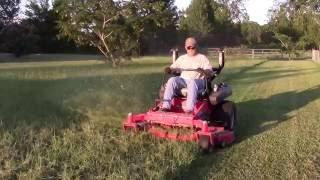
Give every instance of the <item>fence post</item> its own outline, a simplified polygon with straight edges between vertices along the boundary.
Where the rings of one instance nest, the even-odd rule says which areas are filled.
[[[254,59],[255,54],[255,50],[253,48],[252,51],[252,55],[251,53],[252,59]]]
[[[172,63],[174,63],[178,57],[178,48],[173,48],[172,50],[171,48],[172,56]]]
[[[312,49],[312,60],[315,61],[320,62],[320,50]]]

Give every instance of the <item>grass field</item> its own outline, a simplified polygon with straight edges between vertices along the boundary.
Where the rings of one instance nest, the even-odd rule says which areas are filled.
[[[232,85],[234,93],[231,99],[237,103],[239,114],[238,138],[235,144],[224,149],[219,149],[209,155],[203,155],[198,152],[197,145],[193,143],[181,143],[156,139],[146,134],[134,135],[124,133],[121,128],[121,123],[128,112],[142,112],[152,105],[159,89],[163,67],[169,64],[169,59],[162,57],[146,57],[114,69],[99,61],[46,62],[24,63],[0,63],[0,179],[199,179],[320,179],[320,65],[309,61],[290,61],[240,60],[228,61],[220,79]]]

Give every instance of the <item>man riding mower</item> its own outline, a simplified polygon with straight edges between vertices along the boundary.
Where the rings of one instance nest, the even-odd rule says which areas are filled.
[[[219,52],[219,68],[212,68],[207,58],[203,55],[197,52],[197,43],[194,38],[188,38],[185,43],[187,54],[179,57],[170,67],[165,68],[166,74],[174,75],[167,81],[166,85],[162,84],[159,97],[156,101],[155,106],[150,108],[148,112],[140,114],[135,114],[129,113],[123,124],[124,130],[142,131],[146,131],[157,137],[185,141],[197,141],[201,149],[206,152],[211,151],[214,146],[224,146],[232,143],[235,139],[234,130],[236,119],[236,107],[234,103],[225,99],[232,94],[231,87],[223,83],[215,84],[212,89],[211,83],[216,76],[219,75],[224,66],[224,52]],[[187,129],[189,133],[172,133],[172,130],[180,130]]]

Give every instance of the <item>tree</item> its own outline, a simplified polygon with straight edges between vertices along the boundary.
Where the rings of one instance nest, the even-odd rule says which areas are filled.
[[[54,10],[49,0],[30,0],[26,6],[25,14],[27,18],[23,20],[25,26],[31,26],[35,27],[33,33],[34,35],[39,37],[37,43],[37,48],[32,52],[52,53],[64,51],[66,47],[70,46],[70,42],[66,41],[66,39],[58,39],[59,30],[57,22],[58,20],[58,14]]]
[[[17,57],[19,57],[22,55],[27,54],[34,51],[34,50],[38,48],[37,45],[38,40],[39,42],[39,37],[32,32],[34,32],[36,27],[25,23],[25,21],[20,22],[22,23],[14,23],[7,26],[2,32],[2,36],[0,44],[0,47],[1,51],[12,53]]]
[[[126,18],[129,22],[133,28],[137,39],[137,43],[139,47],[139,54],[147,52],[151,49],[156,48],[155,49],[163,47],[170,46],[176,42],[177,24],[178,18],[177,9],[174,4],[174,0],[152,0],[154,1],[146,0],[132,0],[123,4],[126,9]]]
[[[115,2],[112,0],[83,0],[79,1],[69,0],[58,0],[55,4],[55,8],[59,16],[58,26],[60,27],[61,35],[67,37],[81,45],[90,45],[99,49],[101,53],[105,56],[107,61],[111,61],[115,67],[120,62],[120,58],[125,53],[121,52],[126,49],[131,50],[133,48],[128,45],[134,44],[133,37],[133,30],[127,23],[123,14],[124,13],[122,8],[120,2]]]
[[[291,4],[295,11],[294,15],[295,25],[299,31],[303,32],[303,35],[301,39],[300,45],[304,48],[312,48],[319,47],[320,49],[320,38],[319,34],[320,22],[320,1],[316,0],[303,1],[301,0],[294,0],[296,1],[290,0],[292,1],[287,2],[287,4]]]
[[[181,23],[181,29],[186,31],[197,35],[198,36],[205,36],[210,33],[214,31],[215,18],[214,15],[214,10],[211,5],[211,1],[209,0],[192,0],[190,5],[187,9],[185,15],[186,16],[182,18]]]
[[[229,9],[225,4],[222,4],[215,1],[211,1],[211,8],[212,6],[214,13],[215,11],[215,23],[216,29],[215,27],[215,32],[224,31],[229,28],[231,27],[229,26],[233,24],[232,19],[231,11]]]
[[[276,33],[275,36],[276,40],[277,38],[281,43],[282,47],[284,48],[283,50],[288,54],[289,58],[290,61],[291,59],[293,54],[296,54],[296,50],[298,49],[298,43],[294,42],[291,37],[285,34]]]
[[[20,9],[19,4],[20,6],[20,0],[1,0],[0,3],[0,38],[1,40],[2,38],[2,43],[0,39],[0,41],[1,44],[5,43],[3,40],[4,39],[3,35],[3,31],[5,31],[8,26],[14,23]]]
[[[296,44],[297,48],[304,49],[314,48],[315,47],[320,46],[320,38],[318,34],[318,30],[320,27],[320,14],[319,16],[320,10],[320,2],[316,0],[311,0],[307,1],[301,0],[288,0],[284,2],[280,2],[280,9],[274,9],[272,13],[271,24],[273,25],[275,33],[282,34],[288,36],[292,43]]]
[[[249,18],[245,7],[243,2],[245,1],[243,0],[213,0],[212,2],[225,6],[228,11],[229,16],[233,22],[238,22],[247,21]]]
[[[261,45],[260,43],[259,47],[266,48],[276,48],[278,49],[282,47],[281,44],[278,39],[275,38],[275,34],[274,33],[273,28],[270,24],[266,24],[261,26]]]
[[[318,34],[318,31],[320,27],[319,15],[320,11],[320,2],[317,0],[311,0],[307,1],[303,0],[288,0],[279,2],[280,7],[272,10],[272,14],[270,24],[272,28],[274,33],[274,37],[280,42],[282,46],[284,51],[289,55],[290,60],[293,54],[297,54],[296,50],[301,49],[308,49],[318,47],[320,48],[320,38]]]
[[[124,1],[104,0],[83,0],[79,1],[69,0],[57,0],[55,6],[59,15],[59,26],[62,35],[68,37],[78,43],[84,45],[89,44],[99,49],[102,54],[116,66],[122,59],[126,59],[133,55],[141,44],[144,36],[150,34],[154,34],[163,28],[167,28],[172,22],[173,15],[172,10],[173,0],[155,0],[151,1],[143,0]]]
[[[202,44],[206,46],[228,46],[239,45],[241,42],[241,28],[240,23],[248,19],[246,11],[243,5],[243,0],[193,0],[188,8],[184,14],[180,15],[180,30],[188,35],[192,35],[197,37]]]
[[[32,34],[33,28],[35,27],[27,26],[23,26],[25,25],[23,22],[19,22],[17,18],[20,9],[19,4],[20,6],[20,0],[1,0],[0,3],[0,49],[1,51],[14,53],[16,56],[20,56],[31,49],[29,48],[32,47],[37,37]]]
[[[17,16],[20,9],[19,5],[21,0],[1,0],[0,3],[0,26],[2,23],[2,26],[10,24],[14,22],[14,21]]]
[[[26,5],[26,9],[25,14],[30,20],[34,20],[42,22],[46,21],[48,18],[50,10],[50,4],[49,0],[29,0],[28,4]]]
[[[270,24],[272,28],[274,33],[274,37],[280,42],[283,49],[289,56],[289,60],[291,60],[292,54],[296,54],[296,51],[299,47],[300,42],[302,35],[303,37],[303,32],[298,29],[295,23],[295,18],[296,12],[291,3],[283,3],[285,4],[281,4],[280,8],[278,9],[273,10],[273,13],[271,18],[271,22]]]
[[[257,44],[261,43],[261,38],[262,32],[261,28],[259,24],[254,22],[245,22],[241,24],[241,29],[242,35],[244,39],[245,43],[252,47],[253,46]]]

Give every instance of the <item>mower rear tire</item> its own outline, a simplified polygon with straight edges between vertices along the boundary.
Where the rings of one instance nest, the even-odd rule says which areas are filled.
[[[235,103],[231,101],[223,101],[223,102],[215,106],[213,111],[212,113],[212,117],[213,117],[212,121],[217,124],[221,124],[225,129],[230,131],[234,131],[237,123],[237,112]]]

